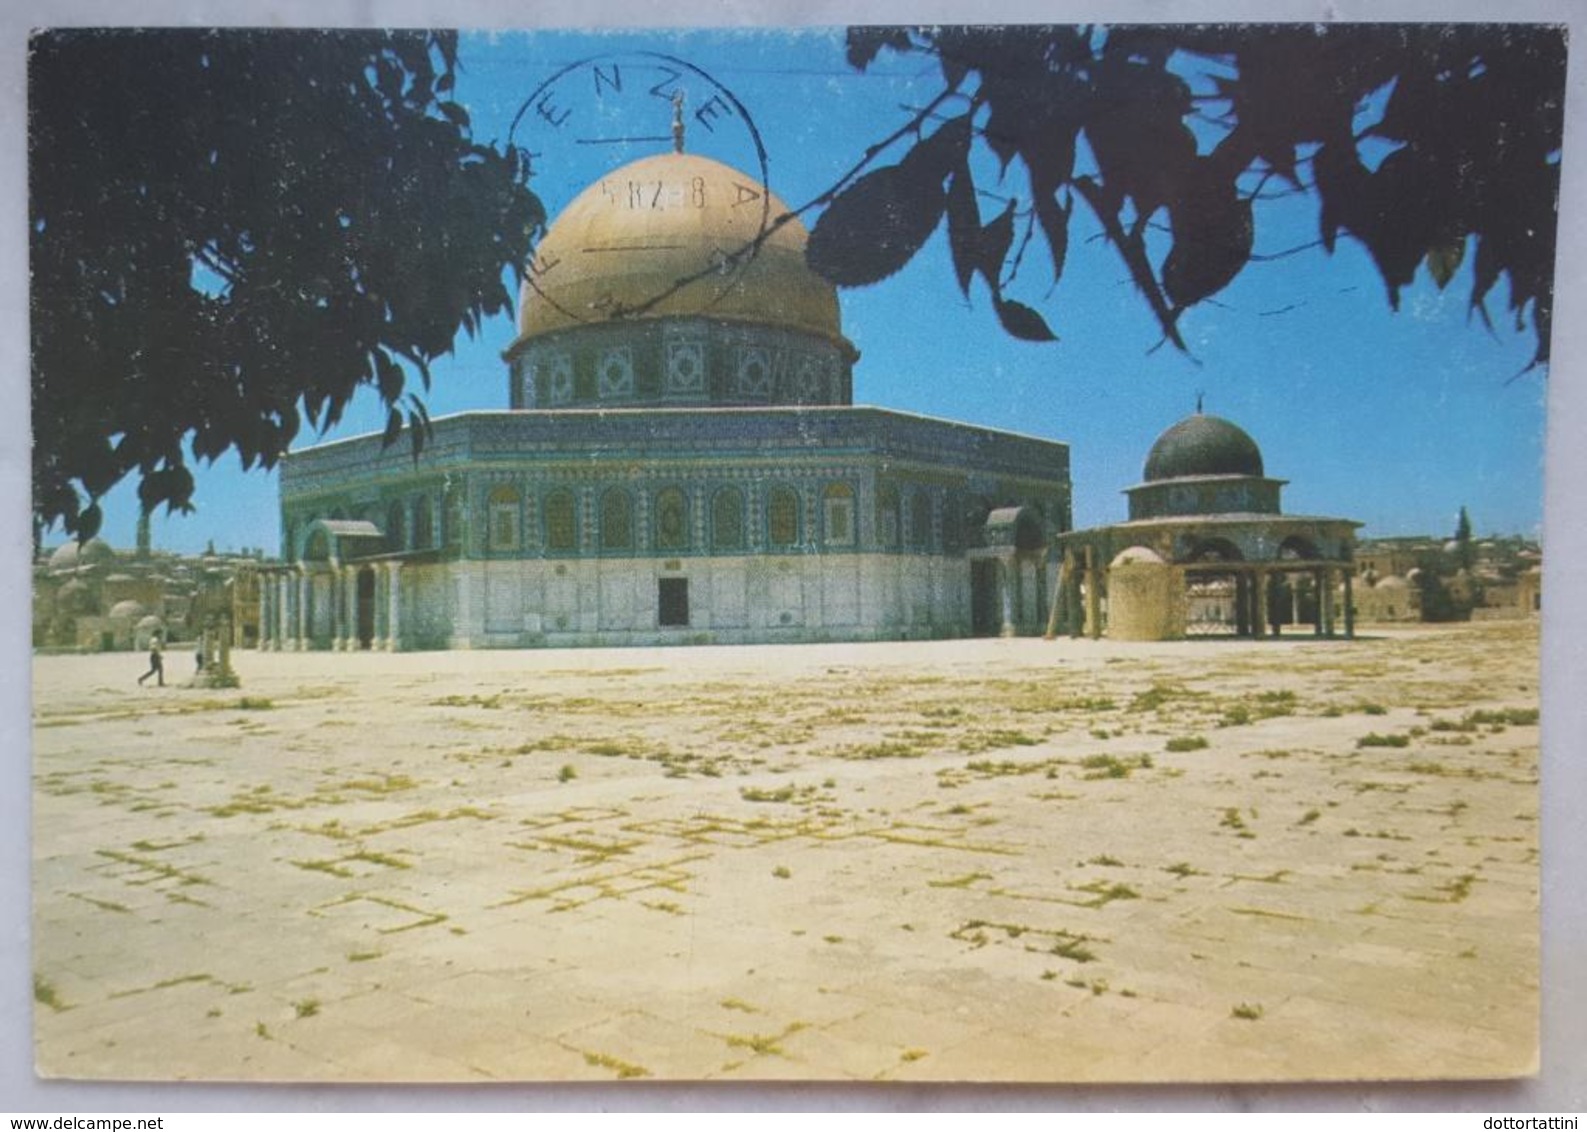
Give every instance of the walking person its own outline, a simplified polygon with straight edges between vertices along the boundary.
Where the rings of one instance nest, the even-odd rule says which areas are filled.
[[[138,683],[141,687],[150,676],[156,676],[160,687],[164,687],[162,644],[160,636],[156,634],[151,641],[149,659],[150,667],[148,671],[138,678]]]

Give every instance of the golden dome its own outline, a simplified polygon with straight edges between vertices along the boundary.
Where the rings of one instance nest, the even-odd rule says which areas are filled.
[[[796,218],[773,228],[789,208],[755,178],[701,155],[669,153],[639,160],[607,174],[576,197],[546,231],[522,291],[519,318],[520,340],[574,327],[627,318],[705,317],[789,328],[824,337],[851,349],[843,338],[835,288],[807,268],[804,253],[809,234]],[[771,229],[757,250],[753,245],[758,234]]]

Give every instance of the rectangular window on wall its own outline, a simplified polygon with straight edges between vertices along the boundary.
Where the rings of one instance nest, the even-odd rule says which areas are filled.
[[[663,627],[687,627],[689,622],[688,580],[684,578],[663,578],[658,580],[659,624]]]

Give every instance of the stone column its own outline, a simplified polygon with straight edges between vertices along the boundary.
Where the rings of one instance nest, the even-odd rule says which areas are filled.
[[[372,566],[374,584],[372,588],[371,603],[372,636],[369,647],[371,651],[384,651],[386,647],[387,621],[386,594],[388,565],[384,563],[377,563]]]
[[[1320,606],[1319,616],[1322,623],[1324,636],[1331,637],[1335,635],[1334,608],[1331,579],[1332,571],[1323,570],[1325,584],[1319,596]]]
[[[330,647],[332,651],[341,651],[345,648],[344,629],[346,619],[344,612],[345,587],[344,582],[344,568],[334,564],[330,567],[329,586],[330,620]]]
[[[1016,627],[1014,621],[1014,592],[1017,580],[1014,576],[1015,564],[1013,557],[996,561],[1001,615],[1000,637],[1009,638],[1016,636]]]
[[[387,600],[388,604],[388,630],[386,642],[387,651],[401,651],[402,647],[401,626],[400,622],[401,604],[400,573],[402,564],[398,562],[389,563],[388,573],[389,583]]]
[[[287,626],[288,577],[285,571],[271,578],[271,584],[275,590],[273,609],[274,623],[272,637],[272,651],[281,651],[286,648]]]
[[[1343,577],[1343,590],[1345,637],[1353,640],[1355,635],[1354,626],[1353,593],[1353,570],[1347,569],[1342,571]]]
[[[310,599],[312,580],[308,570],[300,565],[298,569],[297,584],[296,624],[296,646],[299,651],[308,651],[311,647],[312,622],[309,616]]]
[[[1266,634],[1268,587],[1269,576],[1266,570],[1259,567],[1254,571],[1254,582],[1255,599],[1253,606],[1252,634],[1257,639],[1263,638]]]
[[[270,603],[269,598],[269,586],[265,577],[261,576],[260,581],[258,601],[259,605],[259,631],[256,647],[257,651],[267,651],[270,621],[269,612]]]
[[[360,646],[359,636],[358,593],[358,567],[346,566],[343,570],[343,626],[346,651],[357,651]]]
[[[1086,625],[1089,636],[1093,639],[1100,639],[1102,635],[1101,620],[1101,602],[1095,548],[1087,545],[1084,551],[1085,559],[1086,591]]]
[[[1331,572],[1324,567],[1313,571],[1317,603],[1314,627],[1316,636],[1332,635],[1331,630],[1326,627],[1325,608],[1325,595],[1331,595]]]
[[[1044,634],[1044,640],[1054,640],[1062,630],[1067,599],[1066,588],[1069,572],[1072,567],[1072,557],[1066,549],[1061,558],[1055,575],[1050,604],[1047,613],[1047,622]]]

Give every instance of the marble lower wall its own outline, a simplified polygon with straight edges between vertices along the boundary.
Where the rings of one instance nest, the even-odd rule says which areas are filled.
[[[403,648],[486,648],[921,639],[972,635],[971,569],[968,560],[917,556],[856,554],[823,556],[466,561],[405,568],[402,575]],[[1014,610],[1019,633],[1041,633],[1045,603],[1034,575],[1018,588]],[[684,623],[663,624],[663,601],[671,601],[670,618]]]

